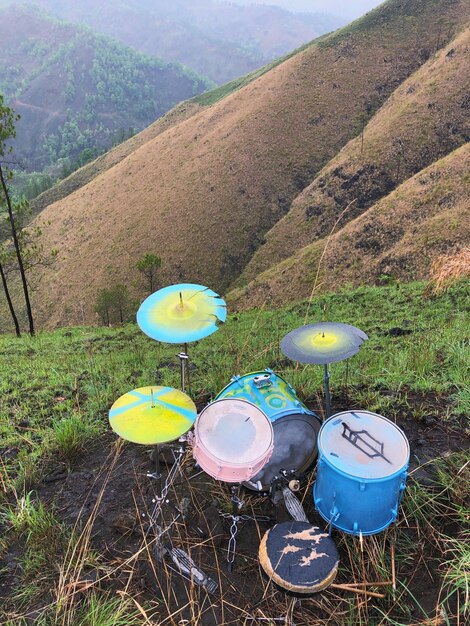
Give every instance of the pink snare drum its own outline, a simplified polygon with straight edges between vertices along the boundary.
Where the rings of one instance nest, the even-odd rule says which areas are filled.
[[[221,399],[210,404],[200,413],[195,424],[193,442],[193,456],[204,471],[215,479],[230,483],[240,483],[248,480],[259,472],[271,457],[274,443],[273,428],[269,418],[257,407],[248,401],[236,399]]]

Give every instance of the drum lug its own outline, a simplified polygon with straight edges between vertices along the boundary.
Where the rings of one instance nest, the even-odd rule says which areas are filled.
[[[366,490],[366,483],[362,481],[360,484],[359,490],[362,492]]]
[[[271,373],[265,373],[253,377],[253,385],[258,389],[268,387],[272,385],[271,377]]]

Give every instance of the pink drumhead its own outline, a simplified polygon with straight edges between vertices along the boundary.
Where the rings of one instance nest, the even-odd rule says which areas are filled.
[[[272,454],[274,441],[272,424],[267,416],[256,406],[248,401],[237,399],[221,399],[210,404],[201,412],[195,423],[193,453],[195,459],[206,473],[219,480],[231,483],[240,483],[249,479],[258,473],[269,460]]]

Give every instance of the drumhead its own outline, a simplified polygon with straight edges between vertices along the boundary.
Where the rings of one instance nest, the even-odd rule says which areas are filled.
[[[337,572],[339,563],[339,556],[335,545],[328,533],[324,532],[319,528],[307,522],[295,521],[289,521],[275,525],[265,533],[259,548],[259,557],[260,563],[266,573],[276,584],[284,589],[294,593],[305,594],[315,593],[324,589],[333,582]]]
[[[195,441],[193,455],[204,470],[213,477],[231,482],[240,482],[249,478],[258,471],[268,460],[271,455],[274,441],[272,425],[268,417],[256,406],[244,400],[234,399],[221,399],[208,405],[197,418],[194,431]]]
[[[338,471],[349,476],[373,480],[386,478],[402,471],[408,464],[410,452],[409,443],[404,433],[398,426],[388,419],[380,415],[363,410],[341,412],[331,417],[323,423],[319,436],[318,444],[322,459]]]
[[[278,419],[273,423],[274,437],[274,447],[272,455],[269,461],[256,476],[251,479],[249,484],[244,482],[244,486],[255,490],[255,484],[259,481],[262,486],[261,491],[268,490],[272,479],[282,469],[296,469],[298,474],[305,472],[314,462],[318,455],[317,440],[321,425],[320,419],[313,414],[302,414],[287,415]]]

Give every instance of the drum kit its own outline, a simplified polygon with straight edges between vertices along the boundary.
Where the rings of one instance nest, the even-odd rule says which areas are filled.
[[[198,415],[195,404],[185,392],[186,378],[190,388],[188,343],[210,336],[225,321],[227,313],[225,302],[218,294],[201,285],[181,284],[159,290],[144,301],[137,314],[137,321],[142,331],[155,340],[185,346],[180,354],[181,391],[170,387],[150,386],[128,392],[115,402],[109,412],[110,426],[120,437],[135,443],[155,446],[156,471],[146,475],[159,481],[149,527],[155,534],[157,559],[168,553],[179,573],[212,593],[218,587],[182,549],[164,546],[159,518],[165,503],[182,516],[166,496],[188,446],[197,465],[212,478],[230,485],[232,513],[219,512],[231,522],[226,564],[230,572],[234,561],[238,523],[249,520],[266,521],[271,519],[243,515],[242,487],[253,494],[282,498],[293,520],[276,524],[265,533],[259,548],[259,561],[264,571],[277,586],[300,596],[320,591],[333,583],[340,559],[331,535],[333,528],[348,534],[363,536],[381,532],[396,520],[400,500],[405,488],[410,451],[405,434],[387,418],[364,410],[348,411],[331,416],[328,365],[356,354],[367,335],[355,326],[330,322],[306,325],[289,333],[281,341],[281,349],[287,357],[297,362],[324,365],[326,416],[325,422],[302,403],[289,383],[269,369],[234,377]],[[328,523],[326,531],[310,523],[299,499],[295,496],[306,473],[319,457],[313,491],[313,502],[318,513]],[[179,442],[173,465],[162,488],[158,446],[169,442]]]

